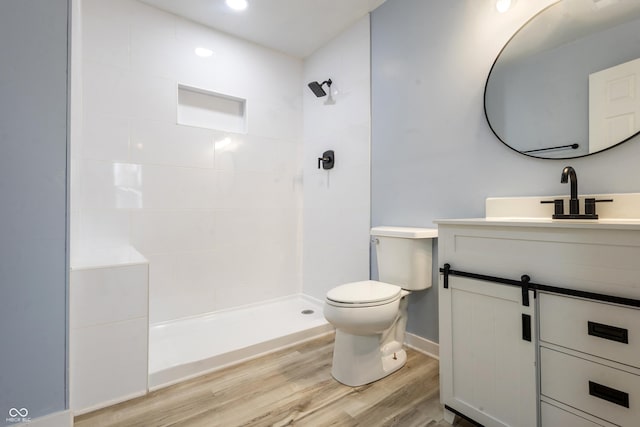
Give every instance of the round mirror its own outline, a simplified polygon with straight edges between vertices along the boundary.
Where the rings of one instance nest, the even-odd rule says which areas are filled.
[[[633,138],[640,130],[640,0],[562,0],[545,9],[531,19],[509,40],[496,59],[489,74],[485,88],[485,114],[491,128],[497,137],[510,148],[527,155],[542,158],[575,158],[605,150]]]

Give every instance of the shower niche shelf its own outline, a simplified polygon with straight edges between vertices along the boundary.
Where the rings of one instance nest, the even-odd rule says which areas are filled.
[[[244,99],[217,93],[199,88],[178,84],[178,88],[177,123],[184,125],[210,129],[234,132],[239,133],[246,133],[246,100]]]

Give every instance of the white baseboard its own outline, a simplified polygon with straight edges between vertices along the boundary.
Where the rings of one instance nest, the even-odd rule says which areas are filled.
[[[73,427],[73,418],[72,414],[70,410],[63,411],[32,419],[29,421],[17,424],[14,425],[18,426],[41,427]],[[14,424],[9,424],[10,426]]]
[[[432,357],[439,360],[439,344],[419,336],[409,333],[405,333],[405,345],[428,356]]]

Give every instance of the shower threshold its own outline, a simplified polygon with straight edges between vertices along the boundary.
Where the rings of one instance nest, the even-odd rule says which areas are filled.
[[[154,390],[299,343],[333,331],[333,327],[326,321],[322,313],[322,302],[310,297],[300,294],[248,306],[150,325],[149,334],[149,391]]]

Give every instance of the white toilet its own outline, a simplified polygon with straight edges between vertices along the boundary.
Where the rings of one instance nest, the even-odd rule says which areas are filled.
[[[324,316],[336,329],[332,370],[333,378],[346,385],[358,386],[378,380],[400,369],[406,363],[406,354],[402,347],[406,327],[407,311],[407,296],[411,291],[427,289],[432,286],[432,239],[437,238],[437,229],[405,227],[373,227],[370,232],[376,244],[379,277],[380,281],[365,281],[349,283],[331,289],[327,294],[324,306]]]

